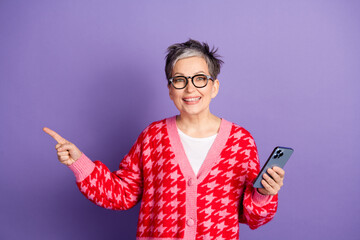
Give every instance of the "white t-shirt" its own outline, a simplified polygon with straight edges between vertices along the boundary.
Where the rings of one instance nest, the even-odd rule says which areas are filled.
[[[178,130],[179,135],[181,141],[187,157],[192,167],[195,174],[196,176],[200,168],[206,157],[208,152],[210,149],[217,135],[217,134],[214,135],[209,137],[203,138],[196,138],[189,136],[184,133],[179,129]]]

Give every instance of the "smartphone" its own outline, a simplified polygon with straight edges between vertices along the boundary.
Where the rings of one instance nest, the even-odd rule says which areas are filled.
[[[264,187],[261,183],[262,177],[265,172],[270,168],[277,166],[281,168],[283,168],[288,160],[292,154],[294,150],[291,148],[278,146],[274,148],[273,152],[271,154],[255,180],[253,186],[256,188],[264,188]]]

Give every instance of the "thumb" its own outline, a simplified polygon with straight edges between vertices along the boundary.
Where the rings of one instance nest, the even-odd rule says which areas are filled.
[[[58,147],[58,151],[62,152],[63,151],[68,151],[70,155],[71,158],[75,160],[75,161],[79,159],[82,153],[73,143],[68,142],[64,144],[63,143],[59,149]]]

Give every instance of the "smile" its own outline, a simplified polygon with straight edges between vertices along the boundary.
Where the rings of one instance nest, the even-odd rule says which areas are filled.
[[[195,102],[199,100],[200,100],[201,97],[198,97],[194,98],[184,98],[183,100],[186,102]]]

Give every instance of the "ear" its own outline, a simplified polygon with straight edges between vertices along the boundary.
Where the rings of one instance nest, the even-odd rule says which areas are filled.
[[[217,79],[213,81],[212,89],[211,98],[215,98],[217,95],[219,91],[219,86],[220,84],[218,79]]]

